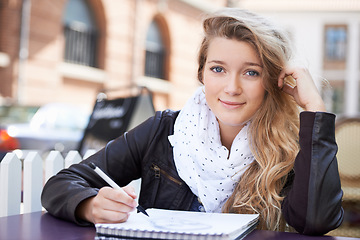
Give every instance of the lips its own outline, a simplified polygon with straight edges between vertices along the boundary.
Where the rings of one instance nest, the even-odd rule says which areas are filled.
[[[219,99],[219,100],[222,104],[223,106],[227,108],[232,109],[238,108],[246,104],[244,103],[246,102],[239,102],[227,101]]]

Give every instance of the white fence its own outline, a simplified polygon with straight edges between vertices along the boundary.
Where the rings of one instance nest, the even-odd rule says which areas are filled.
[[[1,162],[0,167],[0,217],[5,216],[14,215],[22,213],[27,213],[42,210],[41,202],[40,198],[43,187],[46,181],[52,176],[62,169],[67,167],[82,160],[81,155],[76,151],[70,151],[64,159],[59,151],[51,151],[44,161],[36,151],[29,153],[23,161],[18,158],[15,153],[8,153]],[[84,158],[95,152],[94,151],[90,151],[85,154]],[[22,194],[23,201],[21,201],[21,196]]]

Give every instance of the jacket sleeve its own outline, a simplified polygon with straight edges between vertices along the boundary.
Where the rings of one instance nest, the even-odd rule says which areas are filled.
[[[322,235],[336,228],[342,223],[343,217],[343,210],[341,206],[342,197],[343,193],[341,187],[336,156],[337,150],[337,146],[335,140],[335,115],[329,113],[317,112],[302,112],[300,115],[300,127],[299,138],[300,150],[296,158],[294,168],[295,175],[293,183],[282,204],[282,210],[284,217],[288,224],[301,234],[314,235]]]
[[[89,162],[93,162],[115,181],[120,186],[125,186],[133,180],[140,178],[141,174],[141,160],[146,151],[146,148],[156,128],[157,121],[154,119],[162,117],[159,111],[157,114],[132,130],[107,144],[107,146],[87,159],[78,164],[75,164],[66,169],[61,170],[59,173],[49,179],[45,185],[42,194],[41,199],[43,207],[51,214],[57,217],[74,222],[80,225],[90,225],[88,223],[76,218],[75,211],[80,202],[97,194],[99,189],[108,184],[98,176],[88,164]]]

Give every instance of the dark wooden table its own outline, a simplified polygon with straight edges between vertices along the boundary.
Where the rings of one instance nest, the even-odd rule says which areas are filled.
[[[49,214],[44,212],[36,212],[32,213],[3,217],[0,218],[0,240],[76,240],[83,240],[94,239],[96,235],[95,228],[93,227],[81,227],[69,222],[58,219],[53,217]],[[294,233],[275,232],[269,231],[255,230],[247,236],[244,240],[284,240],[288,239],[295,240],[344,240],[357,239],[355,238],[322,236],[318,237],[306,236]]]

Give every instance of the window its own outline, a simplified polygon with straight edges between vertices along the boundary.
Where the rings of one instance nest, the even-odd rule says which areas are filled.
[[[325,54],[324,58],[325,64],[324,64],[326,69],[344,69],[345,67],[346,60],[347,38],[347,29],[346,25],[326,25],[325,28]]]
[[[154,20],[150,25],[146,37],[146,45],[145,68],[145,76],[163,79],[165,79],[165,50],[160,30],[158,24]]]
[[[65,12],[63,18],[64,29],[65,43],[65,50],[64,59],[66,62],[88,66],[97,67],[97,53],[97,34],[96,25],[93,16],[92,12],[87,3],[86,0],[69,0],[66,5]]]
[[[344,96],[345,88],[345,81],[341,80],[335,81],[337,80],[334,80],[330,81],[330,86],[323,88],[322,93],[322,97],[324,100],[326,107],[327,111],[329,111],[336,114],[344,113],[344,100],[345,94]]]

